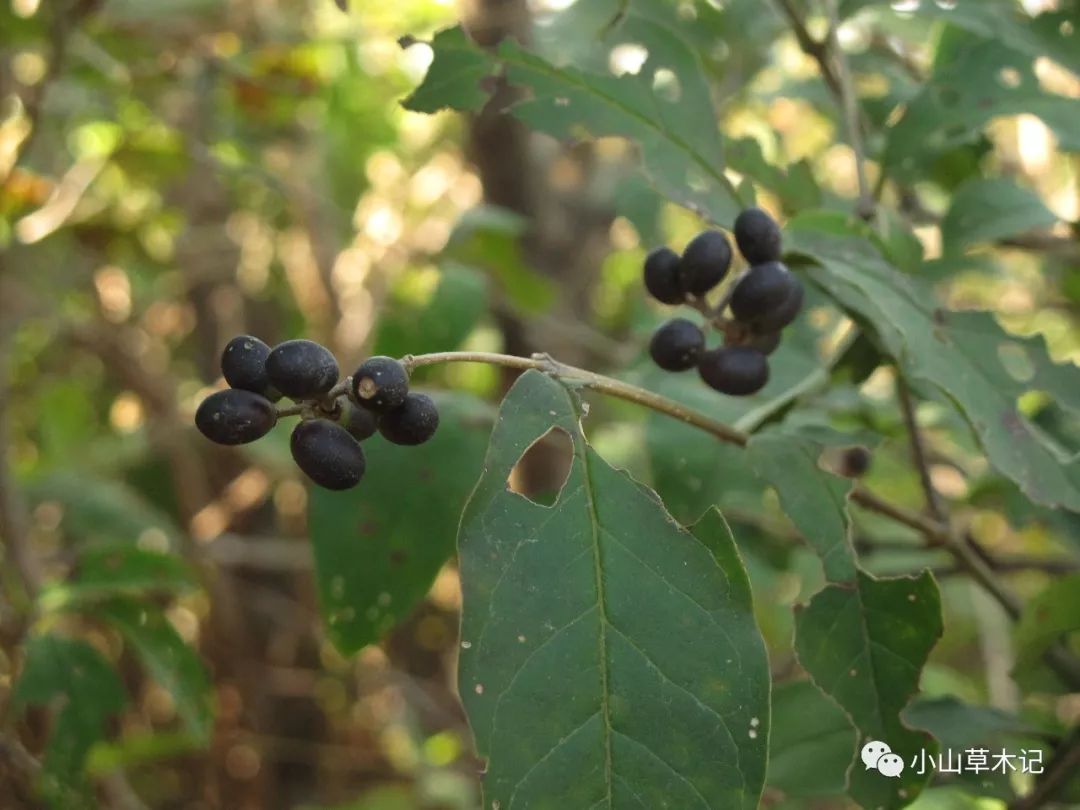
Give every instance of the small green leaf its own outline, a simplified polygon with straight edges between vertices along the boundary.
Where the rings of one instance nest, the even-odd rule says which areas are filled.
[[[773,722],[770,741],[770,753],[767,783],[769,787],[781,791],[788,797],[811,797],[843,794],[846,787],[846,773],[857,751],[857,734],[845,712],[807,680],[782,684],[774,688],[772,699]]]
[[[1057,221],[1056,215],[1048,209],[1036,193],[1007,178],[977,179],[966,182],[955,192],[949,210],[942,223],[942,235],[946,252],[957,251],[970,244],[1008,238],[1032,229],[1050,227]]]
[[[853,582],[856,577],[856,558],[849,536],[850,524],[847,514],[847,499],[853,487],[852,481],[826,472],[817,465],[822,451],[821,445],[792,435],[770,432],[754,436],[747,447],[748,459],[758,476],[776,489],[782,508],[809,544],[821,558],[826,577],[831,582]]]
[[[56,713],[45,755],[42,790],[56,807],[72,806],[64,804],[82,792],[84,763],[91,747],[106,735],[106,721],[125,708],[127,697],[118,675],[107,660],[94,648],[83,642],[50,634],[33,637],[26,645],[24,666],[14,687],[13,705],[17,710],[29,705],[48,706],[56,704]]]
[[[94,601],[123,594],[170,593],[189,590],[197,585],[194,573],[182,559],[173,555],[146,550],[131,545],[115,543],[87,548],[83,551],[74,570],[67,580],[49,584],[41,594],[42,605],[47,609],[63,609],[73,604]]]
[[[350,653],[377,641],[412,611],[428,590],[440,568],[452,556],[458,519],[483,459],[485,433],[491,422],[491,409],[486,403],[466,395],[439,393],[434,395],[440,411],[440,426],[434,438],[422,446],[407,448],[391,445],[378,435],[364,443],[369,473],[355,489],[339,493],[312,487],[309,504],[309,523],[321,604],[328,634],[341,651]]]
[[[151,676],[172,696],[178,714],[187,730],[198,743],[203,745],[208,744],[213,721],[210,705],[210,684],[207,673],[196,651],[184,641],[159,608],[125,599],[119,599],[94,606],[93,613],[115,626],[133,648]]]
[[[899,778],[887,778],[876,770],[865,767],[857,755],[849,773],[849,794],[865,808],[896,808],[905,806],[922,790],[929,777],[908,766],[922,749],[935,754],[938,746],[929,735],[908,728],[900,716],[918,686],[921,669],[943,630],[940,599],[936,584],[928,571],[916,577],[878,580],[860,571],[855,582],[829,585],[797,612],[795,647],[798,659],[817,687],[847,712],[859,733],[859,749],[869,741],[882,741],[903,758],[906,767]]]
[[[663,806],[710,810],[757,807],[764,777],[769,721],[767,659],[751,610],[749,584],[725,523],[716,511],[708,513],[690,534],[673,521],[654,494],[599,458],[580,433],[581,405],[572,391],[543,374],[531,370],[518,379],[499,412],[481,479],[463,514],[459,539],[463,594],[463,618],[458,682],[480,754],[489,761],[484,779],[486,808],[651,808]],[[551,429],[566,431],[573,444],[573,463],[555,505],[547,508],[507,489],[507,479],[520,456]]]
[[[460,26],[439,31],[430,44],[433,54],[433,58],[424,81],[403,104],[405,108],[416,112],[431,113],[448,108],[460,111],[478,111],[488,101],[488,92],[482,88],[483,81],[494,74],[496,67],[488,55],[472,42]],[[417,47],[418,43],[411,40],[403,40],[402,44],[407,47]]]

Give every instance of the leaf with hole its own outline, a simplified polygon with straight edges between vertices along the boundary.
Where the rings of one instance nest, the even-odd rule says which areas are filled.
[[[769,721],[769,677],[765,651],[752,615],[749,583],[726,525],[717,511],[709,512],[690,533],[673,521],[654,494],[600,459],[581,434],[582,405],[570,389],[537,371],[520,376],[499,411],[481,478],[463,514],[459,538],[463,604],[459,686],[480,755],[488,760],[484,781],[485,808],[649,808],[666,806],[700,810],[756,808],[764,779]],[[573,461],[568,478],[553,507],[541,506],[507,489],[506,478],[524,452],[552,428],[563,430],[573,442]]]

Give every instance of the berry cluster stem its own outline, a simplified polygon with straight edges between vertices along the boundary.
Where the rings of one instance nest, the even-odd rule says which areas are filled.
[[[734,445],[745,447],[751,439],[748,435],[722,422],[667,397],[616,379],[557,361],[545,354],[524,357],[495,353],[454,351],[405,356],[400,360],[409,372],[419,367],[449,363],[480,363],[523,370],[534,369],[613,397],[638,404],[683,422]],[[941,547],[951,554],[959,566],[999,602],[1009,615],[1015,618],[1019,612],[1019,600],[1000,580],[989,564],[948,524],[885,499],[860,484],[855,484],[849,498],[864,508],[911,528],[923,535],[927,545]],[[1055,647],[1045,655],[1048,664],[1072,687],[1080,689],[1080,663]]]

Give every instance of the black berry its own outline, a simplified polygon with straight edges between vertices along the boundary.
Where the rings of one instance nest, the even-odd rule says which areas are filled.
[[[742,345],[756,349],[766,355],[770,355],[779,347],[781,340],[781,336],[779,332],[763,332],[765,333],[751,335]]]
[[[732,295],[730,304],[732,312],[737,320],[749,324],[764,318],[785,303],[797,282],[786,266],[779,262],[770,262],[754,266],[738,283]]]
[[[668,304],[677,304],[685,301],[685,292],[682,286],[679,273],[680,260],[678,255],[668,247],[662,247],[654,250],[646,257],[644,268],[644,283],[649,293],[660,302]]]
[[[210,440],[222,445],[238,445],[255,441],[268,433],[276,423],[276,412],[273,404],[266,398],[258,394],[240,389],[228,389],[211,394],[199,406],[195,415],[195,423],[200,432]]]
[[[404,366],[395,359],[383,356],[376,356],[368,359],[357,368],[352,378],[352,393],[355,401],[367,408],[380,413],[384,413],[399,407],[405,403],[409,390],[409,378]]]
[[[293,458],[300,469],[317,485],[333,490],[344,490],[355,486],[363,477],[366,467],[364,453],[358,441],[342,426],[325,419],[314,419],[298,423],[291,436],[290,447]]]
[[[732,258],[732,249],[725,235],[718,231],[710,230],[701,233],[688,243],[679,262],[679,273],[682,288],[687,292],[699,296],[706,293],[717,285],[727,274]]]
[[[434,401],[426,395],[417,393],[409,393],[404,403],[399,407],[382,415],[379,420],[379,431],[387,440],[400,445],[419,445],[430,439],[435,433],[439,424],[439,414]]]
[[[872,460],[872,456],[869,450],[859,445],[845,450],[840,461],[840,474],[852,478],[861,477],[869,470]]]
[[[768,382],[769,372],[766,356],[760,350],[747,346],[728,346],[704,352],[699,361],[699,373],[703,380],[712,388],[726,394],[739,396],[752,394],[760,390]]]
[[[778,224],[768,213],[758,208],[750,208],[741,212],[736,219],[734,225],[734,235],[739,250],[750,265],[756,265],[779,260],[781,253],[781,232]]]
[[[357,406],[350,402],[345,405],[339,418],[340,423],[357,441],[363,441],[369,438],[377,432],[377,419],[374,413],[364,408]]]
[[[778,332],[795,320],[802,308],[804,297],[804,289],[802,284],[794,274],[789,274],[791,283],[788,295],[784,302],[758,319],[751,323],[751,327],[755,332],[764,333]]]
[[[676,318],[661,326],[653,335],[649,348],[651,357],[660,368],[670,371],[680,371],[687,370],[695,366],[705,346],[705,338],[701,329],[695,323],[683,318]]]
[[[336,361],[328,349],[313,341],[300,339],[287,341],[275,346],[267,358],[266,367],[270,383],[283,394],[293,399],[317,398],[326,394],[338,380],[339,369]]]
[[[280,399],[281,394],[272,387],[266,369],[266,360],[270,353],[270,347],[258,338],[246,334],[231,339],[223,351],[221,359],[221,369],[226,381],[232,388],[245,390],[260,394],[272,400]]]

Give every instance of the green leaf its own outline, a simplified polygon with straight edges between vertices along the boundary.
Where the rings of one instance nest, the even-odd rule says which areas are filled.
[[[438,351],[450,351],[459,347],[468,337],[488,310],[488,291],[485,279],[473,269],[448,261],[442,267],[438,283],[430,299],[421,304],[393,300],[381,314],[373,354],[397,357],[410,353],[417,354]]]
[[[45,755],[42,789],[54,806],[63,807],[68,799],[82,790],[84,764],[90,748],[106,735],[106,722],[125,707],[127,697],[118,675],[107,660],[94,648],[83,642],[49,634],[32,637],[26,645],[24,667],[14,687],[13,706],[17,710],[30,705],[47,706],[56,705],[56,713]]]
[[[1080,410],[1080,377],[1076,366],[1052,364],[1042,339],[1021,339],[1007,334],[988,312],[951,312],[940,308],[930,287],[895,270],[865,239],[841,237],[802,227],[800,220],[791,221],[786,237],[793,250],[814,257],[819,264],[808,268],[807,275],[871,330],[882,348],[896,360],[909,378],[927,383],[941,390],[965,416],[992,464],[1038,503],[1080,511],[1080,461],[1056,446],[1018,411],[1017,399],[1029,390],[1045,390],[1064,407]]]
[[[944,151],[959,144],[970,143],[994,118],[1030,113],[1042,119],[1057,135],[1061,149],[1073,151],[1080,149],[1080,116],[1076,115],[1075,100],[1050,94],[1042,90],[1032,68],[1032,60],[993,41],[972,43],[954,59],[939,67],[918,96],[910,102],[903,117],[889,130],[883,161],[893,176],[910,177]]]
[[[817,465],[823,448],[818,443],[787,434],[771,432],[754,436],[747,447],[749,462],[758,476],[776,489],[782,508],[809,544],[821,558],[826,577],[831,582],[853,582],[856,577],[856,558],[849,536],[850,524],[847,514],[847,499],[853,487],[852,481],[826,472]]]
[[[1041,654],[1068,634],[1080,631],[1080,574],[1074,574],[1055,580],[1025,605],[1021,618],[1015,629],[1018,668],[1027,668],[1036,665]]]
[[[93,613],[112,624],[133,648],[151,676],[172,695],[177,713],[187,730],[200,745],[209,743],[213,720],[210,705],[210,682],[202,662],[195,650],[184,641],[159,608],[126,599],[118,599],[94,606]]]
[[[462,111],[479,111],[489,99],[488,91],[482,87],[484,81],[495,74],[496,66],[487,53],[480,49],[467,36],[461,27],[454,27],[437,32],[430,45],[434,55],[425,79],[403,103],[404,108],[417,112],[433,113],[447,108]],[[412,38],[404,38],[401,45],[411,48],[417,44]]]
[[[463,594],[462,649],[459,666],[460,690],[481,756],[487,758],[484,807],[579,808],[756,808],[764,777],[767,744],[769,674],[764,648],[752,615],[748,581],[725,523],[715,510],[706,515],[691,534],[674,522],[653,493],[598,458],[581,433],[582,405],[570,390],[543,374],[531,370],[518,379],[499,412],[481,479],[463,514],[459,539]],[[565,485],[553,507],[543,507],[507,489],[507,478],[521,455],[552,428],[567,432],[573,442],[573,462]]]
[[[36,502],[51,500],[59,502],[64,507],[63,529],[74,537],[85,540],[94,539],[109,542],[135,539],[148,530],[160,533],[172,543],[178,538],[179,532],[170,517],[150,504],[136,492],[124,484],[90,475],[81,475],[69,472],[57,472],[31,484],[27,488],[30,497]]]
[[[1057,216],[1048,209],[1036,193],[1007,178],[974,179],[965,183],[955,191],[949,210],[942,223],[942,235],[946,252],[956,251],[972,243],[993,241],[1013,236],[1032,229],[1049,227],[1056,223]]]
[[[807,680],[780,684],[773,690],[772,703],[773,719],[769,750],[768,787],[781,791],[788,797],[810,797],[842,794],[846,787],[847,770],[857,752],[857,734],[845,712]]]
[[[446,248],[445,255],[472,267],[482,269],[498,282],[509,301],[524,312],[534,313],[548,310],[557,298],[557,291],[553,282],[528,266],[522,253],[522,241],[528,223],[524,218],[508,210],[489,206],[482,206],[466,212],[459,220]]]
[[[404,106],[425,113],[448,106],[461,110],[477,110],[484,100],[483,94],[465,91],[501,67],[511,85],[528,90],[528,96],[510,106],[510,113],[534,129],[560,139],[611,136],[630,138],[640,147],[645,171],[659,192],[671,200],[701,213],[716,222],[730,224],[743,205],[723,171],[723,147],[710,94],[697,56],[674,31],[642,18],[634,23],[651,56],[638,75],[614,76],[558,66],[526,50],[507,38],[495,54],[487,54],[474,45],[472,51],[458,28],[440,33],[432,43],[436,58],[424,80]],[[654,80],[662,68],[678,77],[677,94],[654,88]]]
[[[195,574],[182,559],[173,555],[146,550],[127,544],[110,544],[88,548],[83,551],[74,570],[67,580],[49,584],[41,594],[42,605],[47,609],[61,609],[77,603],[89,602],[122,594],[132,595],[186,591],[196,586]]]
[[[422,601],[440,568],[453,554],[457,522],[483,459],[485,432],[491,421],[490,406],[472,397],[445,393],[434,394],[440,413],[440,426],[433,440],[412,449],[391,445],[377,435],[364,444],[369,473],[355,489],[339,493],[312,487],[309,502],[309,521],[320,600],[328,634],[337,647],[348,654],[379,640]]]
[[[918,686],[921,669],[943,629],[940,598],[936,584],[928,571],[916,577],[878,580],[860,571],[855,582],[829,585],[797,612],[795,647],[798,658],[817,686],[845,710],[858,730],[860,747],[871,740],[885,742],[909,765],[921,749],[936,754],[936,744],[929,735],[907,728],[900,715]],[[865,767],[857,756],[849,773],[849,794],[865,808],[894,808],[904,806],[921,791],[929,777],[908,766],[896,780]]]

